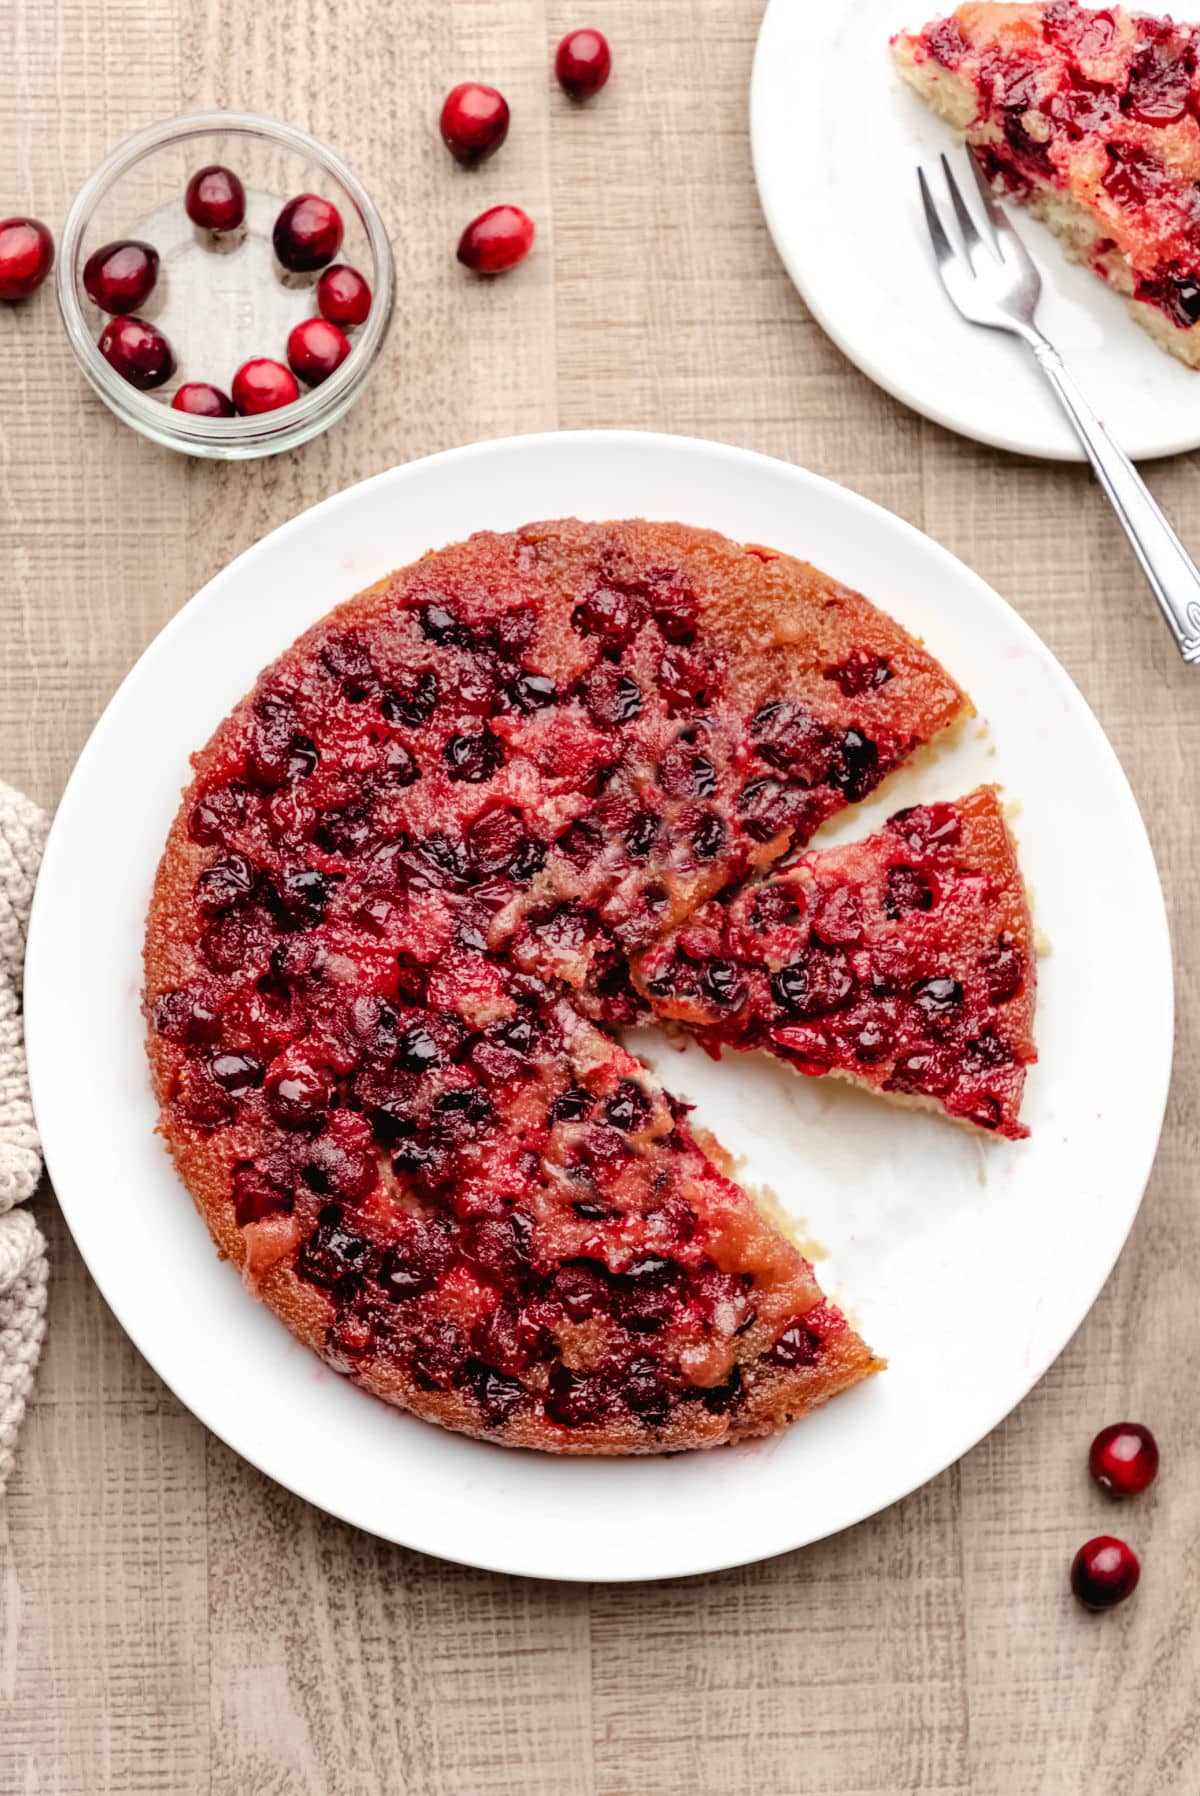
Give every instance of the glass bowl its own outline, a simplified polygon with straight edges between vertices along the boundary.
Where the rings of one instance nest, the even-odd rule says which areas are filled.
[[[294,448],[322,432],[352,405],[374,370],[390,324],[395,284],[391,249],[381,217],[362,185],[342,160],[305,132],[264,117],[236,112],[207,112],[164,121],[127,138],[97,168],[71,205],[62,236],[56,276],[59,305],[69,340],[85,377],[113,412],[144,435],[179,452],[220,459],[249,458]],[[284,202],[302,192],[318,192],[339,207],[345,236],[335,259],[359,269],[372,287],[372,305],[365,323],[350,334],[352,351],[332,375],[291,405],[256,415],[215,419],[172,410],[171,397],[185,381],[207,381],[229,394],[235,372],[247,358],[266,356],[286,364],[287,334],[296,323],[317,313],[315,288],[322,270],[296,275],[282,269],[272,249],[272,226]],[[137,314],[153,322],[168,336],[178,365],[169,382],[151,391],[138,390],[117,373],[101,355],[96,342],[108,319],[82,288],[83,265],[97,247],[120,237],[147,240],[160,256],[157,284]],[[246,221],[236,230],[217,235],[192,224],[183,205],[187,181],[197,169],[217,162],[237,172],[246,190]]]

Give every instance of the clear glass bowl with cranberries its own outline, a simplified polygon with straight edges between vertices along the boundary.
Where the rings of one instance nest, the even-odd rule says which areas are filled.
[[[382,218],[361,183],[339,157],[301,130],[252,114],[211,112],[165,121],[128,138],[108,156],[77,195],[64,226],[57,269],[58,300],[71,346],[88,381],[118,417],[158,443],[188,454],[221,459],[248,458],[294,448],[317,435],[347,411],[374,370],[390,324],[394,298],[393,258]]]

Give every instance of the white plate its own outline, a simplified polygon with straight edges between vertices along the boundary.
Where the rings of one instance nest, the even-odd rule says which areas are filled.
[[[1162,898],[1143,825],[1112,750],[1069,679],[1016,614],[950,554],[865,500],[786,464],[706,442],[628,433],[575,433],[486,443],[389,471],[302,514],[226,568],[171,622],[128,677],[85,748],[57,814],[36,896],[27,961],[27,1029],[35,1103],[54,1186],[79,1248],[119,1321],[180,1399],[231,1446],[271,1476],[324,1509],[397,1542],[483,1567],[558,1578],[629,1579],[700,1572],[781,1552],[856,1522],[935,1475],[999,1422],[1054,1359],[1098,1293],[1135,1215],[1159,1134],[1171,1056],[1172,980]],[[1055,945],[1044,965],[1039,1032],[1043,1059],[1028,1083],[1029,1144],[988,1141],[746,1056],[718,1065],[659,1046],[652,1058],[747,1163],[747,1179],[767,1181],[830,1254],[819,1269],[891,1368],[773,1443],[661,1460],[565,1461],[478,1444],[390,1411],[321,1367],[220,1263],[156,1136],[138,1009],[143,914],[158,857],[195,749],[269,660],[332,605],[393,568],[473,530],[568,514],[681,519],[802,554],[868,592],[921,636],[974,694],[985,728],[842,824],[852,834],[915,796],[957,796],[981,779],[1002,781],[1021,805],[1018,828],[1040,923]],[[1138,979],[1105,983],[1113,940],[1137,943]]]
[[[751,93],[752,144],[760,197],[779,254],[813,314],[842,350],[875,382],[932,420],[987,444],[1051,459],[1083,460],[1077,441],[1026,349],[1014,340],[971,326],[952,309],[936,275],[919,202],[914,166],[952,148],[953,134],[898,78],[889,55],[890,36],[954,9],[948,0],[770,0],[758,39]],[[1200,446],[1200,376],[1159,350],[1128,316],[1123,302],[1085,268],[1069,263],[1045,227],[1009,208],[1044,278],[1038,322],[1064,356],[1102,417],[1129,454],[1142,458],[1171,454]],[[1200,0],[1183,0],[1169,9],[1176,18],[1200,19]]]

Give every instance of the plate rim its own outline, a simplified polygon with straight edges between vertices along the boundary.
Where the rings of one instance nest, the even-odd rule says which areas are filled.
[[[1015,455],[1062,465],[1087,465],[1088,456],[1079,442],[1066,439],[1057,447],[980,424],[971,426],[944,410],[935,399],[917,398],[915,391],[879,365],[869,345],[843,333],[834,312],[811,293],[790,244],[790,234],[782,227],[782,176],[776,173],[777,160],[767,149],[769,95],[773,89],[771,33],[782,29],[778,22],[802,0],[767,0],[756,40],[749,91],[749,130],[755,183],[761,208],[773,245],[788,276],[815,321],[845,357],[871,382],[914,413],[966,440]],[[1164,459],[1200,449],[1200,407],[1195,429],[1126,452],[1138,462]],[[949,135],[947,147],[955,140]]]
[[[934,555],[959,583],[965,582],[1005,610],[1018,636],[1034,643],[1122,788],[1131,820],[1143,839],[1155,897],[1155,925],[1164,954],[1161,1061],[1158,1097],[1146,1108],[1150,1127],[1145,1163],[1137,1175],[1137,1196],[1101,1279],[1081,1310],[1053,1332],[1058,1343],[1019,1397],[988,1419],[942,1468],[913,1477],[904,1472],[888,1496],[850,1504],[842,1520],[802,1538],[756,1551],[718,1551],[655,1571],[582,1567],[550,1570],[493,1552],[467,1554],[421,1543],[405,1526],[383,1528],[311,1493],[312,1478],[275,1470],[270,1442],[244,1441],[213,1416],[208,1400],[193,1402],[160,1367],[153,1337],[146,1341],[141,1320],[110,1294],[109,1278],[98,1276],[72,1225],[73,1199],[63,1202],[55,1172],[57,1149],[53,1126],[43,1144],[45,1163],[64,1220],[92,1280],[123,1331],[180,1403],[237,1455],[274,1482],[342,1522],[412,1550],[485,1571],[566,1582],[625,1583],[710,1574],[776,1557],[853,1527],[923,1487],[974,1448],[1026,1399],[1071,1341],[1105,1286],[1138,1215],[1159,1147],[1173,1064],[1174,968],[1165,902],[1152,847],[1131,785],[1096,716],[1066,670],[1015,608],[952,552],[912,524],[854,490],[783,459],[712,439],[654,431],[589,429],[486,438],[392,466],[329,495],[279,525],[226,564],[186,600],[140,654],[100,714],[72,770],[53,819],[32,904],[25,957],[26,1029],[30,1083],[39,1130],[54,1040],[42,1038],[38,995],[43,977],[43,936],[53,936],[48,918],[58,857],[69,852],[72,795],[119,720],[129,682],[146,676],[189,614],[214,588],[269,551],[281,536],[310,526],[367,489],[447,464],[468,467],[477,459],[568,442],[582,449],[598,443],[614,451],[633,443],[669,454],[682,451],[779,472],[818,494],[832,489],[851,512],[872,516]]]

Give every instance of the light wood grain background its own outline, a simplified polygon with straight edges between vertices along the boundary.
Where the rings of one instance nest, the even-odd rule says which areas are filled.
[[[1157,1169],[1129,1248],[1078,1339],[1019,1411],[970,1457],[908,1501],[840,1538],[762,1566],[672,1585],[592,1589],[508,1581],[395,1550],[322,1516],[242,1464],[183,1410],[125,1340],[79,1262],[47,1190],[38,1205],[54,1251],[49,1340],[0,1527],[0,1796],[200,1796],[896,1796],[1152,1796],[1200,1791],[1200,1590],[1197,1072],[1200,1067],[1200,676],[1181,667],[1105,506],[1081,470],[1028,464],[951,438],[874,391],[813,325],[775,258],[756,205],[747,134],[747,90],[759,0],[472,0],[8,0],[0,129],[0,214],[31,209],[59,229],[70,197],[103,152],[135,126],[202,105],[250,106],[304,125],[343,151],[384,207],[398,252],[400,305],[381,374],[347,421],[297,455],[226,469],[169,457],[122,428],[91,396],[71,363],[50,294],[0,312],[0,772],[52,806],[95,719],[129,665],[186,598],[230,557],[313,500],[393,463],[476,438],[548,427],[630,425],[705,434],[793,459],[877,499],[957,552],[1012,600],[1062,659],[1099,714],[1136,788],[1159,858],[1177,942],[1180,1022],[1175,1090]],[[497,161],[469,176],[450,164],[433,129],[442,93],[465,76],[497,82],[514,105],[512,138]],[[1083,1469],[1094,1428],[1130,1413],[1156,1426],[1166,1461],[1158,1488],[1115,1519]],[[1143,1552],[1143,1587],[1125,1611],[1093,1620],[1071,1605],[1064,1574],[1078,1541],[1116,1524]],[[451,255],[463,222],[502,198],[523,203],[539,224],[535,254],[503,282],[471,282]],[[608,31],[617,72],[595,105],[572,109],[549,79],[552,48],[565,28],[587,21]],[[1152,469],[1154,490],[1200,546],[1200,466],[1194,456]],[[1119,940],[1097,978],[1138,979],[1137,940]]]

